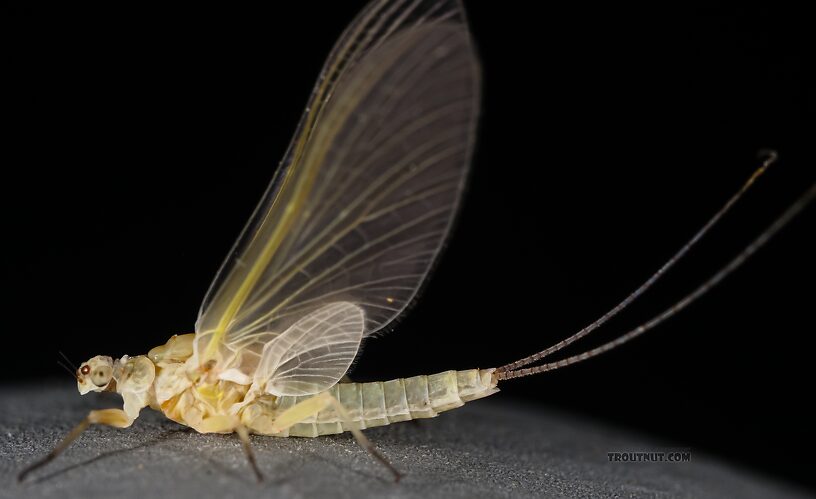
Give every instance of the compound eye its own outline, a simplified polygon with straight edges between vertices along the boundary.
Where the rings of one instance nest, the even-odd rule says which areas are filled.
[[[80,372],[81,374],[86,375],[90,372],[90,366],[86,365],[85,365],[81,367]]]

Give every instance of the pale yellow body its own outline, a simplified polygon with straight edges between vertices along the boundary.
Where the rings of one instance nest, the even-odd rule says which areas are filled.
[[[164,413],[168,418],[204,433],[237,431],[240,426],[252,433],[265,435],[313,437],[385,425],[406,420],[435,417],[442,412],[462,406],[466,402],[490,395],[498,391],[492,369],[451,371],[381,382],[357,383],[339,383],[323,393],[309,396],[279,396],[254,392],[251,386],[217,378],[207,371],[191,371],[189,363],[194,335],[173,336],[165,345],[155,348],[146,356],[123,358],[114,370],[117,385],[110,387],[123,395],[128,426],[137,417],[139,409],[149,406]]]

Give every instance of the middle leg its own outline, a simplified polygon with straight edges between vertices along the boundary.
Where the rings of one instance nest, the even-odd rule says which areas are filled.
[[[211,416],[202,420],[195,429],[202,433],[226,433],[235,432],[241,441],[243,449],[258,482],[262,482],[263,478],[252,450],[248,430],[240,421],[237,417],[220,415],[216,416]]]

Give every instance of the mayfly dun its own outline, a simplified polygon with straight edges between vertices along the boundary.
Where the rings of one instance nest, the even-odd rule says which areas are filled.
[[[177,335],[141,356],[96,356],[73,369],[80,394],[111,391],[122,395],[124,407],[91,411],[49,455],[20,472],[19,479],[53,459],[92,424],[129,428],[147,406],[201,433],[237,433],[257,479],[263,477],[254,460],[249,435],[312,437],[348,432],[398,479],[399,473],[362,433],[364,429],[419,418],[429,418],[497,392],[502,381],[572,365],[621,345],[677,313],[735,269],[816,196],[814,186],[721,271],[665,312],[613,341],[580,354],[530,367],[594,330],[644,292],[693,247],[777,157],[772,151],[745,184],[661,269],[615,308],[580,332],[532,356],[495,368],[452,371],[380,382],[354,383],[344,378],[364,339],[389,326],[409,305],[428,276],[449,233],[466,180],[473,146],[480,100],[480,70],[460,0],[375,0],[369,4],[343,33],[324,66],[291,143],[269,187],[204,298],[193,333]]]

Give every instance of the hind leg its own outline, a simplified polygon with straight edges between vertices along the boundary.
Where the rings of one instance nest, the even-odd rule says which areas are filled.
[[[328,392],[324,392],[296,404],[283,412],[272,421],[272,431],[277,433],[285,430],[300,422],[309,418],[330,407],[334,409],[343,421],[349,423],[353,422],[347,411],[339,401]],[[397,469],[384,457],[361,431],[349,425],[352,434],[359,445],[377,459],[393,474],[395,481],[399,481],[401,475]]]

